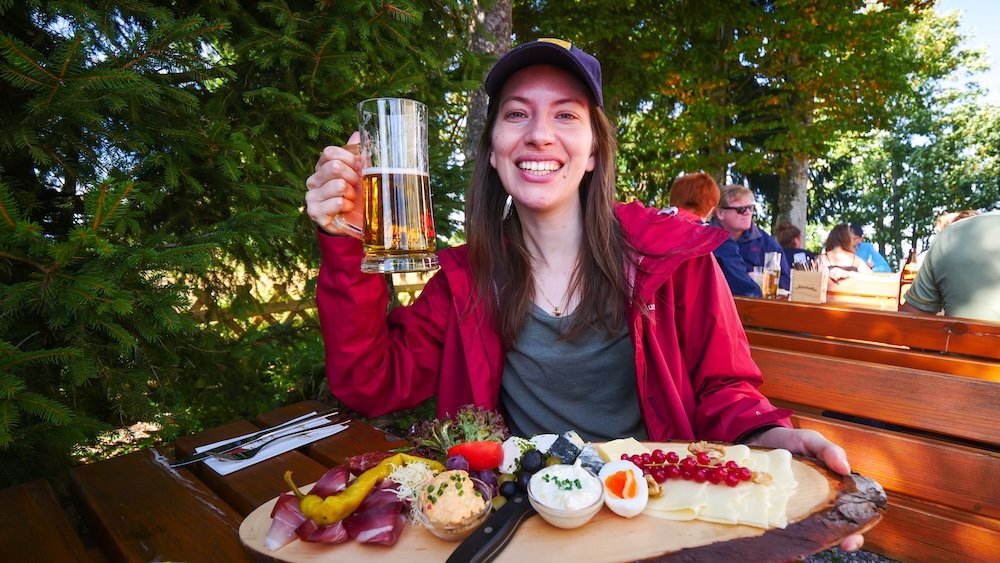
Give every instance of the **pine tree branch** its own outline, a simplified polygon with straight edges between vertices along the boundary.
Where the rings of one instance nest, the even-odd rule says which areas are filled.
[[[46,272],[47,270],[45,266],[40,263],[24,257],[12,254],[0,250],[0,258],[6,258],[20,262],[26,263],[34,267],[42,272]]]
[[[57,77],[50,72],[44,67],[39,64],[35,58],[30,56],[22,50],[18,48],[17,44],[4,36],[4,44],[14,53],[21,56],[24,61],[33,65],[44,74],[57,81]]]
[[[34,84],[40,87],[47,88],[52,88],[53,86],[47,83],[42,82],[32,77],[22,73],[15,70],[11,67],[7,67],[6,72],[10,73],[11,75],[20,79],[27,83]]]
[[[51,92],[45,103],[50,103],[58,91],[61,85],[65,82],[70,62],[72,58],[72,53],[78,48],[82,41],[82,38],[79,34],[75,35],[72,47],[67,51],[63,66],[62,67]]]
[[[0,199],[0,213],[3,217],[7,224],[11,226],[11,227],[15,226],[15,222],[13,218],[9,213],[6,208],[6,207],[3,203],[2,199]]]
[[[107,183],[102,183],[99,188],[99,193],[97,202],[95,206],[94,218],[91,229],[92,231],[96,232],[100,225],[101,217],[101,211],[105,197],[107,193]]]

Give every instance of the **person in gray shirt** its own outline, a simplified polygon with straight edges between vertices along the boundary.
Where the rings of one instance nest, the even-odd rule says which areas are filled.
[[[1000,323],[1000,213],[989,213],[961,220],[950,225],[935,238],[923,259],[916,279],[905,295],[905,301],[900,310],[906,312],[928,315],[934,315],[943,310],[945,315]]]

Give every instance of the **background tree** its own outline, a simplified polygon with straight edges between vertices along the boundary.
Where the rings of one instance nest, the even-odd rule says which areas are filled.
[[[895,40],[902,25],[921,17],[927,2],[917,1],[874,4],[862,0],[832,4],[822,2],[740,1],[708,3],[678,0],[653,4],[601,2],[586,5],[537,2],[515,3],[515,34],[527,37],[552,34],[575,40],[595,52],[604,64],[606,88],[617,103],[609,109],[617,115],[622,145],[622,180],[626,194],[653,204],[666,204],[668,184],[682,171],[706,170],[720,181],[750,179],[775,208],[777,217],[792,218],[804,228],[809,160],[826,154],[827,144],[839,135],[868,130],[887,119],[886,98],[909,89],[912,69],[917,65],[907,44]]]
[[[893,263],[899,264],[910,248],[925,250],[933,234],[933,221],[941,212],[965,209],[987,210],[1000,207],[1000,141],[1000,108],[983,103],[980,90],[955,90],[958,77],[983,66],[982,53],[960,49],[962,39],[956,17],[928,17],[903,29],[904,40],[919,50],[923,66],[912,74],[915,94],[895,96],[886,101],[892,116],[888,126],[869,135],[844,136],[837,141],[827,160],[816,169],[822,181],[815,198],[816,206],[814,220],[830,224],[834,222],[855,222],[873,226],[872,238]]]
[[[480,78],[465,60],[469,19],[465,2],[259,2],[119,2],[0,2],[0,61],[5,104],[0,109],[0,437],[0,484],[22,480],[66,466],[73,445],[97,444],[100,431],[145,419],[165,423],[165,437],[255,413],[295,397],[318,393],[322,375],[322,350],[315,321],[266,324],[237,333],[220,324],[200,324],[186,312],[199,295],[237,315],[248,314],[274,284],[309,299],[316,260],[315,230],[302,212],[304,182],[322,145],[345,140],[356,125],[355,103],[374,95],[405,95],[427,101],[432,109],[432,160],[438,233],[449,237],[464,185],[463,171],[448,164],[464,137],[455,117],[464,111],[464,102],[448,95],[465,91]],[[39,460],[51,461],[53,468],[39,468]]]
[[[512,13],[511,0],[472,0],[475,11],[471,33],[471,50],[473,54],[483,56],[485,61],[495,61],[511,48]],[[467,164],[475,161],[479,141],[485,128],[485,123],[489,99],[481,83],[469,95],[468,111],[466,117],[466,135],[464,147],[464,156]]]

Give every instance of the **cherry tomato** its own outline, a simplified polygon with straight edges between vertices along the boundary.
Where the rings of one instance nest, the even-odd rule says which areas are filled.
[[[455,445],[448,450],[448,456],[462,455],[468,462],[470,470],[475,471],[489,470],[497,468],[503,462],[503,452],[501,443],[490,441],[473,441]]]

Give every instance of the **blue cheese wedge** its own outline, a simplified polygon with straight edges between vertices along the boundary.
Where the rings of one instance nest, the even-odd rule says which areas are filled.
[[[586,443],[577,457],[577,461],[579,461],[583,467],[589,470],[596,475],[598,474],[605,463],[597,449],[592,443]]]
[[[586,444],[574,430],[570,430],[559,436],[552,444],[549,449],[549,454],[557,456],[565,464],[573,464]]]

